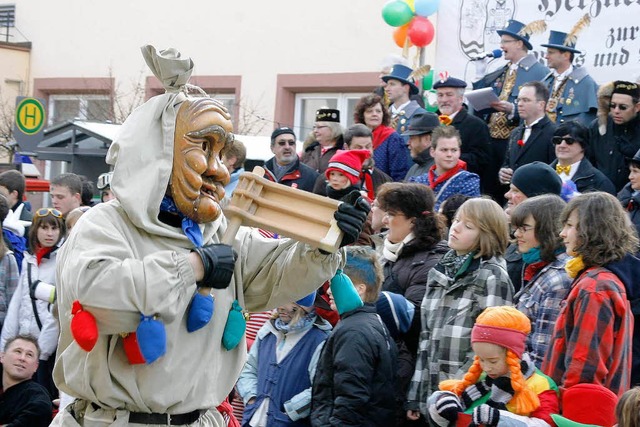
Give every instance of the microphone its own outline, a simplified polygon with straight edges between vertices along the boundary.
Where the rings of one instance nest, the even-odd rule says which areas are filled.
[[[470,59],[470,61],[475,61],[482,60],[486,58],[498,58],[502,57],[503,51],[500,49],[496,49],[490,52],[485,52],[475,57]]]

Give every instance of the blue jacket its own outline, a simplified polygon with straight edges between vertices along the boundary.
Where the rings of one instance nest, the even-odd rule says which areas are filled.
[[[433,191],[436,198],[434,210],[438,211],[441,204],[450,197],[456,194],[461,194],[473,197],[478,197],[481,195],[480,190],[480,179],[478,175],[464,170],[462,170],[447,180],[437,185],[433,190]],[[429,185],[428,173],[416,177],[410,178],[409,182],[415,182]]]
[[[596,117],[598,105],[597,96],[598,85],[588,73],[584,67],[574,67],[573,71],[567,78],[569,79],[566,83],[555,110],[557,114],[556,123],[562,123],[575,120],[588,127]],[[555,80],[553,73],[551,72],[544,78],[543,82],[552,94]]]
[[[413,163],[408,146],[403,137],[398,132],[393,132],[375,149],[373,155],[376,167],[389,176],[395,181],[402,181],[411,167]]]

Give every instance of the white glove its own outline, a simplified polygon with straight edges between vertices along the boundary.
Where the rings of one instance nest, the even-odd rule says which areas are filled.
[[[473,63],[475,63],[476,72],[475,77],[476,79],[480,79],[485,76],[488,64],[491,58],[488,58],[488,57],[481,60],[477,60]]]

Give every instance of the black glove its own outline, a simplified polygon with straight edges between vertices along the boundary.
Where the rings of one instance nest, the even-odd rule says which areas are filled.
[[[486,377],[486,379],[478,382],[466,388],[460,396],[465,409],[471,407],[473,403],[489,392],[491,389],[491,381],[490,377]],[[486,380],[489,379],[489,381]]]
[[[434,406],[435,412],[441,417],[453,423],[457,422],[458,414],[463,411],[460,401],[456,396],[451,393],[448,393],[438,398]],[[431,408],[429,409],[430,415],[432,414]]]
[[[495,408],[502,409],[506,409],[506,405],[514,396],[515,392],[511,384],[511,378],[504,376],[494,379],[491,389],[491,397],[486,403]]]
[[[192,250],[199,255],[202,261],[204,269],[204,276],[202,280],[196,283],[198,287],[202,287],[220,289],[224,289],[228,287],[233,274],[236,259],[237,255],[231,246],[224,244],[213,244],[201,247]]]
[[[344,197],[336,212],[333,214],[338,226],[344,233],[340,246],[341,247],[352,244],[356,241],[362,230],[368,214],[371,209],[367,201],[361,195],[358,191],[353,191]]]
[[[482,404],[474,409],[472,416],[472,423],[468,426],[473,427],[483,425],[489,427],[497,426],[500,418],[500,414],[499,409],[493,408],[486,404]]]

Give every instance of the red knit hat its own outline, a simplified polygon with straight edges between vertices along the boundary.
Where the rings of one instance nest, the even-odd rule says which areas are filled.
[[[324,173],[328,180],[331,171],[336,171],[341,173],[347,177],[354,186],[361,180],[363,162],[371,157],[371,152],[368,150],[338,150],[332,157],[329,162],[328,167]]]

